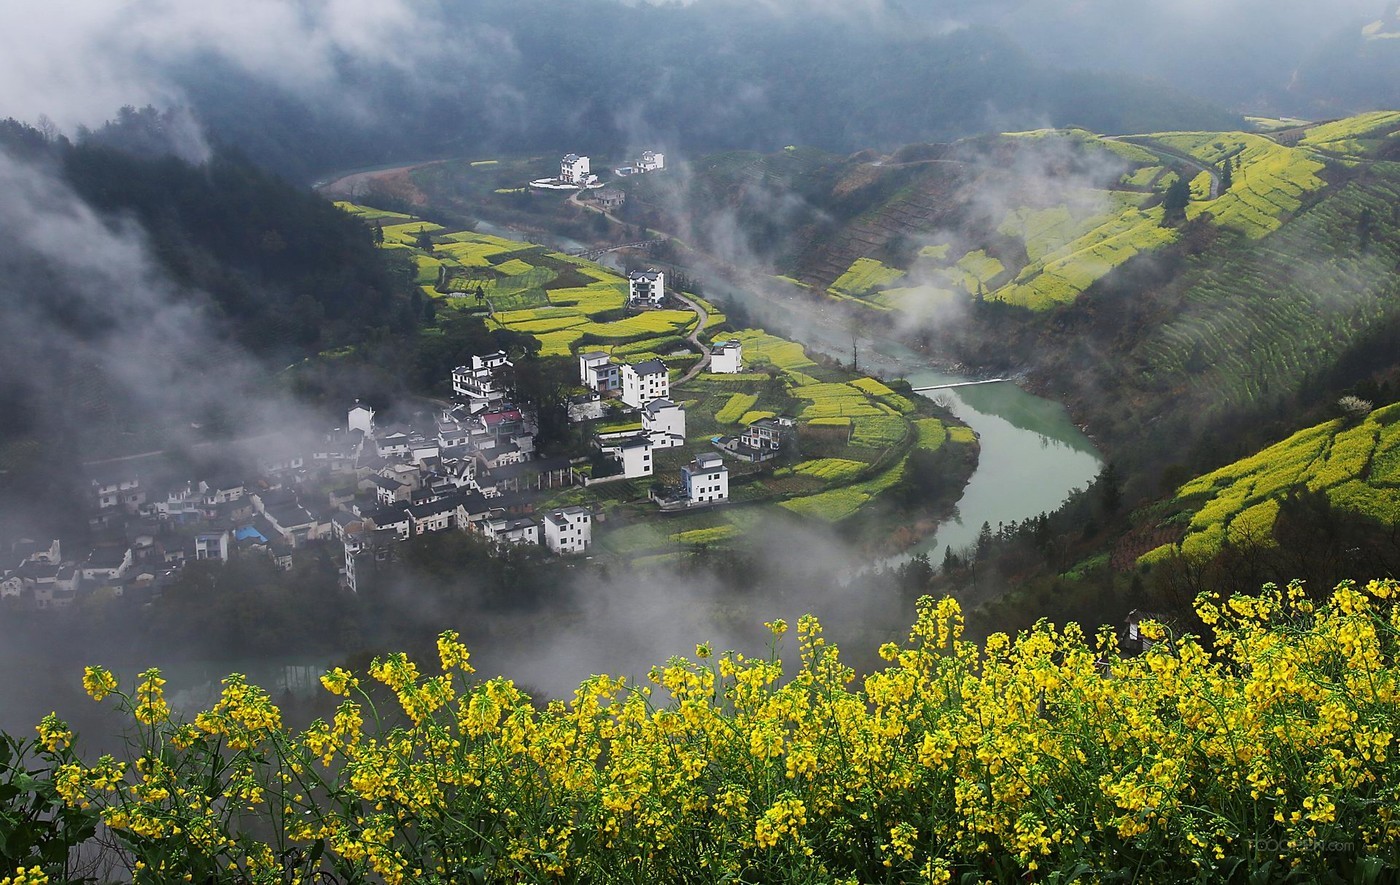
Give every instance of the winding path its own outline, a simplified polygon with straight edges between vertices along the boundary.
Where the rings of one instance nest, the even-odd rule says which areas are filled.
[[[1219,172],[1213,167],[1190,155],[1164,145],[1154,139],[1140,136],[1107,136],[1104,140],[1115,141],[1134,145],[1162,157],[1177,161],[1188,166],[1207,173],[1210,177],[1209,199],[1214,200],[1220,196],[1221,182]]]
[[[702,359],[675,383],[678,385],[690,381],[701,371],[708,366],[711,360],[711,353],[708,347],[700,343],[699,336],[708,323],[709,316],[707,311],[699,304],[684,296],[679,293],[675,293],[675,297],[690,308],[698,317],[698,323],[687,339],[702,355]]]
[[[679,385],[691,380],[710,365],[711,357],[710,349],[699,341],[699,337],[708,324],[709,318],[708,312],[699,304],[676,291],[673,295],[697,315],[698,322],[686,340],[701,354],[701,360],[674,383]],[[645,229],[647,233],[657,235],[653,239],[610,247],[599,250],[591,250],[578,254],[590,256],[623,248],[647,245],[663,242],[675,238],[667,232]],[[578,199],[583,192],[579,191],[572,195],[568,201],[576,206],[601,214],[610,221],[619,225],[627,224],[603,208],[585,204]]]

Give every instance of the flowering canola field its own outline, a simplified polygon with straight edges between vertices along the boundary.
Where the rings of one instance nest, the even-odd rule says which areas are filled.
[[[1189,518],[1186,534],[1178,544],[1158,546],[1140,559],[1151,562],[1179,553],[1191,556],[1214,556],[1225,542],[1272,544],[1272,532],[1282,496],[1296,487],[1325,493],[1335,507],[1369,516],[1384,525],[1400,525],[1400,403],[1375,410],[1354,426],[1348,426],[1340,419],[1307,429],[1252,456],[1192,480],[1178,489],[1173,502],[1174,512]]]
[[[1208,637],[1176,636],[1149,620],[1141,630],[1159,643],[1137,658],[1122,654],[1114,631],[1041,624],[1015,637],[994,634],[982,647],[961,638],[962,614],[954,599],[921,599],[908,640],[880,647],[884,668],[858,679],[810,615],[797,624],[795,658],[783,662],[786,623],[773,621],[770,653],[755,658],[698,644],[695,657],[658,664],[640,685],[605,675],[587,678],[570,701],[535,702],[506,678],[478,680],[455,633],[443,633],[430,667],[397,654],[374,660],[365,678],[335,668],[321,682],[342,699],[334,716],[292,732],[265,692],[231,675],[217,704],[187,721],[172,715],[158,670],[148,670],[128,693],[107,670],[90,666],[83,683],[94,698],[114,702],[134,720],[134,743],[127,757],[79,761],[68,725],[50,715],[12,766],[34,765],[33,789],[52,789],[72,813],[100,818],[124,849],[138,884],[178,881],[311,882],[319,870],[346,882],[890,882],[1127,880],[1136,881],[1371,881],[1400,862],[1400,770],[1395,739],[1400,713],[1400,583],[1384,579],[1312,599],[1299,584],[1226,600],[1205,594],[1195,604]],[[61,867],[20,852],[20,872],[0,882],[53,882]]]

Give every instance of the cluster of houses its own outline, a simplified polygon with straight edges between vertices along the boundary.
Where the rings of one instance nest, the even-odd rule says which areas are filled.
[[[0,560],[0,604],[23,601],[34,607],[45,609],[71,606],[83,589],[115,583],[121,589],[127,582],[127,578],[136,566],[131,546],[111,545],[87,550],[74,557],[64,558],[60,541],[55,539],[43,546],[30,539],[20,539]],[[152,584],[156,579],[156,573],[143,571],[140,576]]]
[[[622,177],[659,171],[665,168],[664,154],[647,150],[642,152],[641,156],[630,164],[613,169],[615,175]]]
[[[589,477],[589,483],[638,478],[654,475],[654,450],[686,445],[686,413],[683,406],[671,400],[669,370],[659,358],[634,363],[618,363],[605,351],[579,353],[579,383],[590,392],[573,400],[569,411],[573,420],[599,419],[604,414],[603,398],[617,399],[640,417],[641,428],[597,433],[596,441],[600,451],[614,462],[617,472]],[[665,511],[720,504],[729,499],[729,472],[719,454],[703,453],[680,470],[680,487],[655,491],[653,497]],[[737,374],[743,370],[742,342],[730,340],[711,346],[711,372]],[[655,276],[662,286],[665,278],[660,272],[644,272]]]
[[[613,469],[579,471],[568,458],[541,458],[535,449],[536,419],[530,408],[511,401],[513,365],[504,352],[474,357],[452,371],[453,403],[433,413],[431,425],[379,424],[370,405],[357,401],[347,410],[345,426],[305,443],[267,442],[252,475],[176,476],[165,463],[123,459],[88,469],[92,527],[105,541],[65,557],[59,542],[19,541],[0,561],[0,601],[14,599],[37,608],[61,608],[102,587],[119,596],[132,589],[158,591],[188,562],[260,554],[289,570],[299,547],[326,542],[343,549],[346,585],[358,591],[365,571],[393,558],[395,545],[415,536],[451,530],[470,532],[498,545],[541,545],[558,554],[580,554],[591,548],[594,512],[578,505],[535,512],[536,493],[551,488],[654,476],[654,452],[686,444],[686,408],[670,399],[670,372],[660,359],[618,363],[605,351],[579,354],[579,382],[588,392],[572,400],[568,413],[574,421],[603,418],[607,401],[619,402],[639,418],[639,426],[596,434],[596,445]],[[714,506],[729,500],[729,472],[720,454],[707,451],[680,469],[680,486],[653,490],[653,497],[664,511]],[[793,418],[781,417],[753,421],[739,438],[714,440],[726,453],[751,462],[774,458],[794,426]],[[716,373],[740,373],[744,367],[742,343],[732,340],[712,344],[709,369]],[[665,298],[665,276],[660,270],[632,274],[634,299],[652,301]]]
[[[173,467],[157,459],[115,461],[87,469],[92,530],[105,541],[63,557],[61,544],[21,540],[0,557],[0,597],[43,609],[66,607],[85,594],[105,587],[118,597],[133,589],[160,591],[191,560],[224,560],[253,554],[269,556],[278,567],[290,570],[296,550],[317,542],[339,544],[345,552],[347,582],[355,588],[355,566],[363,551],[382,553],[385,542],[448,529],[470,530],[496,543],[541,543],[558,553],[581,553],[591,545],[592,512],[573,506],[535,515],[528,492],[572,483],[572,468],[567,458],[538,459],[533,442],[537,431],[534,414],[508,400],[510,361],[501,352],[473,359],[452,372],[456,403],[434,414],[432,426],[377,425],[373,408],[357,400],[347,411],[346,426],[304,443],[266,441],[250,478],[232,475],[195,477],[172,475]]]
[[[557,190],[594,189],[603,187],[599,180],[599,176],[591,171],[591,160],[589,156],[570,153],[561,157],[558,178],[537,179],[529,183],[532,187]],[[665,168],[665,154],[647,150],[629,164],[613,169],[615,176],[622,177],[659,171]],[[621,200],[615,196],[608,198],[620,206]]]

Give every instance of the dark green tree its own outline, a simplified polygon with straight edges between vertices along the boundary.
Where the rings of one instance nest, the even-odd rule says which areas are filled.
[[[1183,173],[1178,172],[1174,181],[1167,189],[1163,201],[1164,214],[1162,225],[1169,225],[1181,223],[1185,220],[1187,207],[1191,198],[1190,185]]]
[[[427,231],[424,227],[421,226],[415,237],[415,245],[420,249],[430,253],[434,251],[435,247],[431,233]]]

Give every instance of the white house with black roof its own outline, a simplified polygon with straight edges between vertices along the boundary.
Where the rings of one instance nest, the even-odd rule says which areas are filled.
[[[690,505],[724,501],[729,497],[728,478],[728,470],[721,456],[715,453],[702,453],[681,469],[683,490],[687,501]]]
[[[602,392],[617,390],[620,386],[620,366],[612,361],[611,355],[603,351],[592,351],[579,354],[580,384],[590,390]]]
[[[597,182],[597,176],[590,173],[590,157],[569,153],[561,159],[559,179],[561,183],[583,187]]]
[[[634,307],[644,306],[649,307],[658,307],[665,301],[665,272],[654,269],[650,269],[643,271],[634,271],[628,274],[629,286],[628,305]]]
[[[570,506],[546,512],[543,516],[543,543],[555,554],[572,554],[585,552],[591,545],[592,513],[582,506]]]
[[[649,401],[642,409],[643,432],[649,437],[653,448],[666,448],[684,446],[686,439],[686,414],[684,408],[668,399],[659,398]]]
[[[482,536],[499,545],[539,544],[539,522],[532,518],[501,515],[479,520],[476,524]]]
[[[412,535],[412,519],[408,513],[409,503],[399,503],[391,506],[379,508],[366,514],[366,518],[376,529],[392,529],[399,540],[406,540]]]
[[[636,478],[653,475],[654,469],[651,440],[644,433],[600,443],[600,450],[620,463],[622,468],[623,478]]]
[[[660,359],[650,359],[634,365],[624,364],[620,369],[621,383],[621,398],[626,404],[639,409],[652,400],[669,397],[670,390],[668,369]]]
[[[411,534],[415,536],[446,530],[455,527],[457,503],[453,498],[444,498],[422,503],[411,504],[407,509],[410,522]]]

